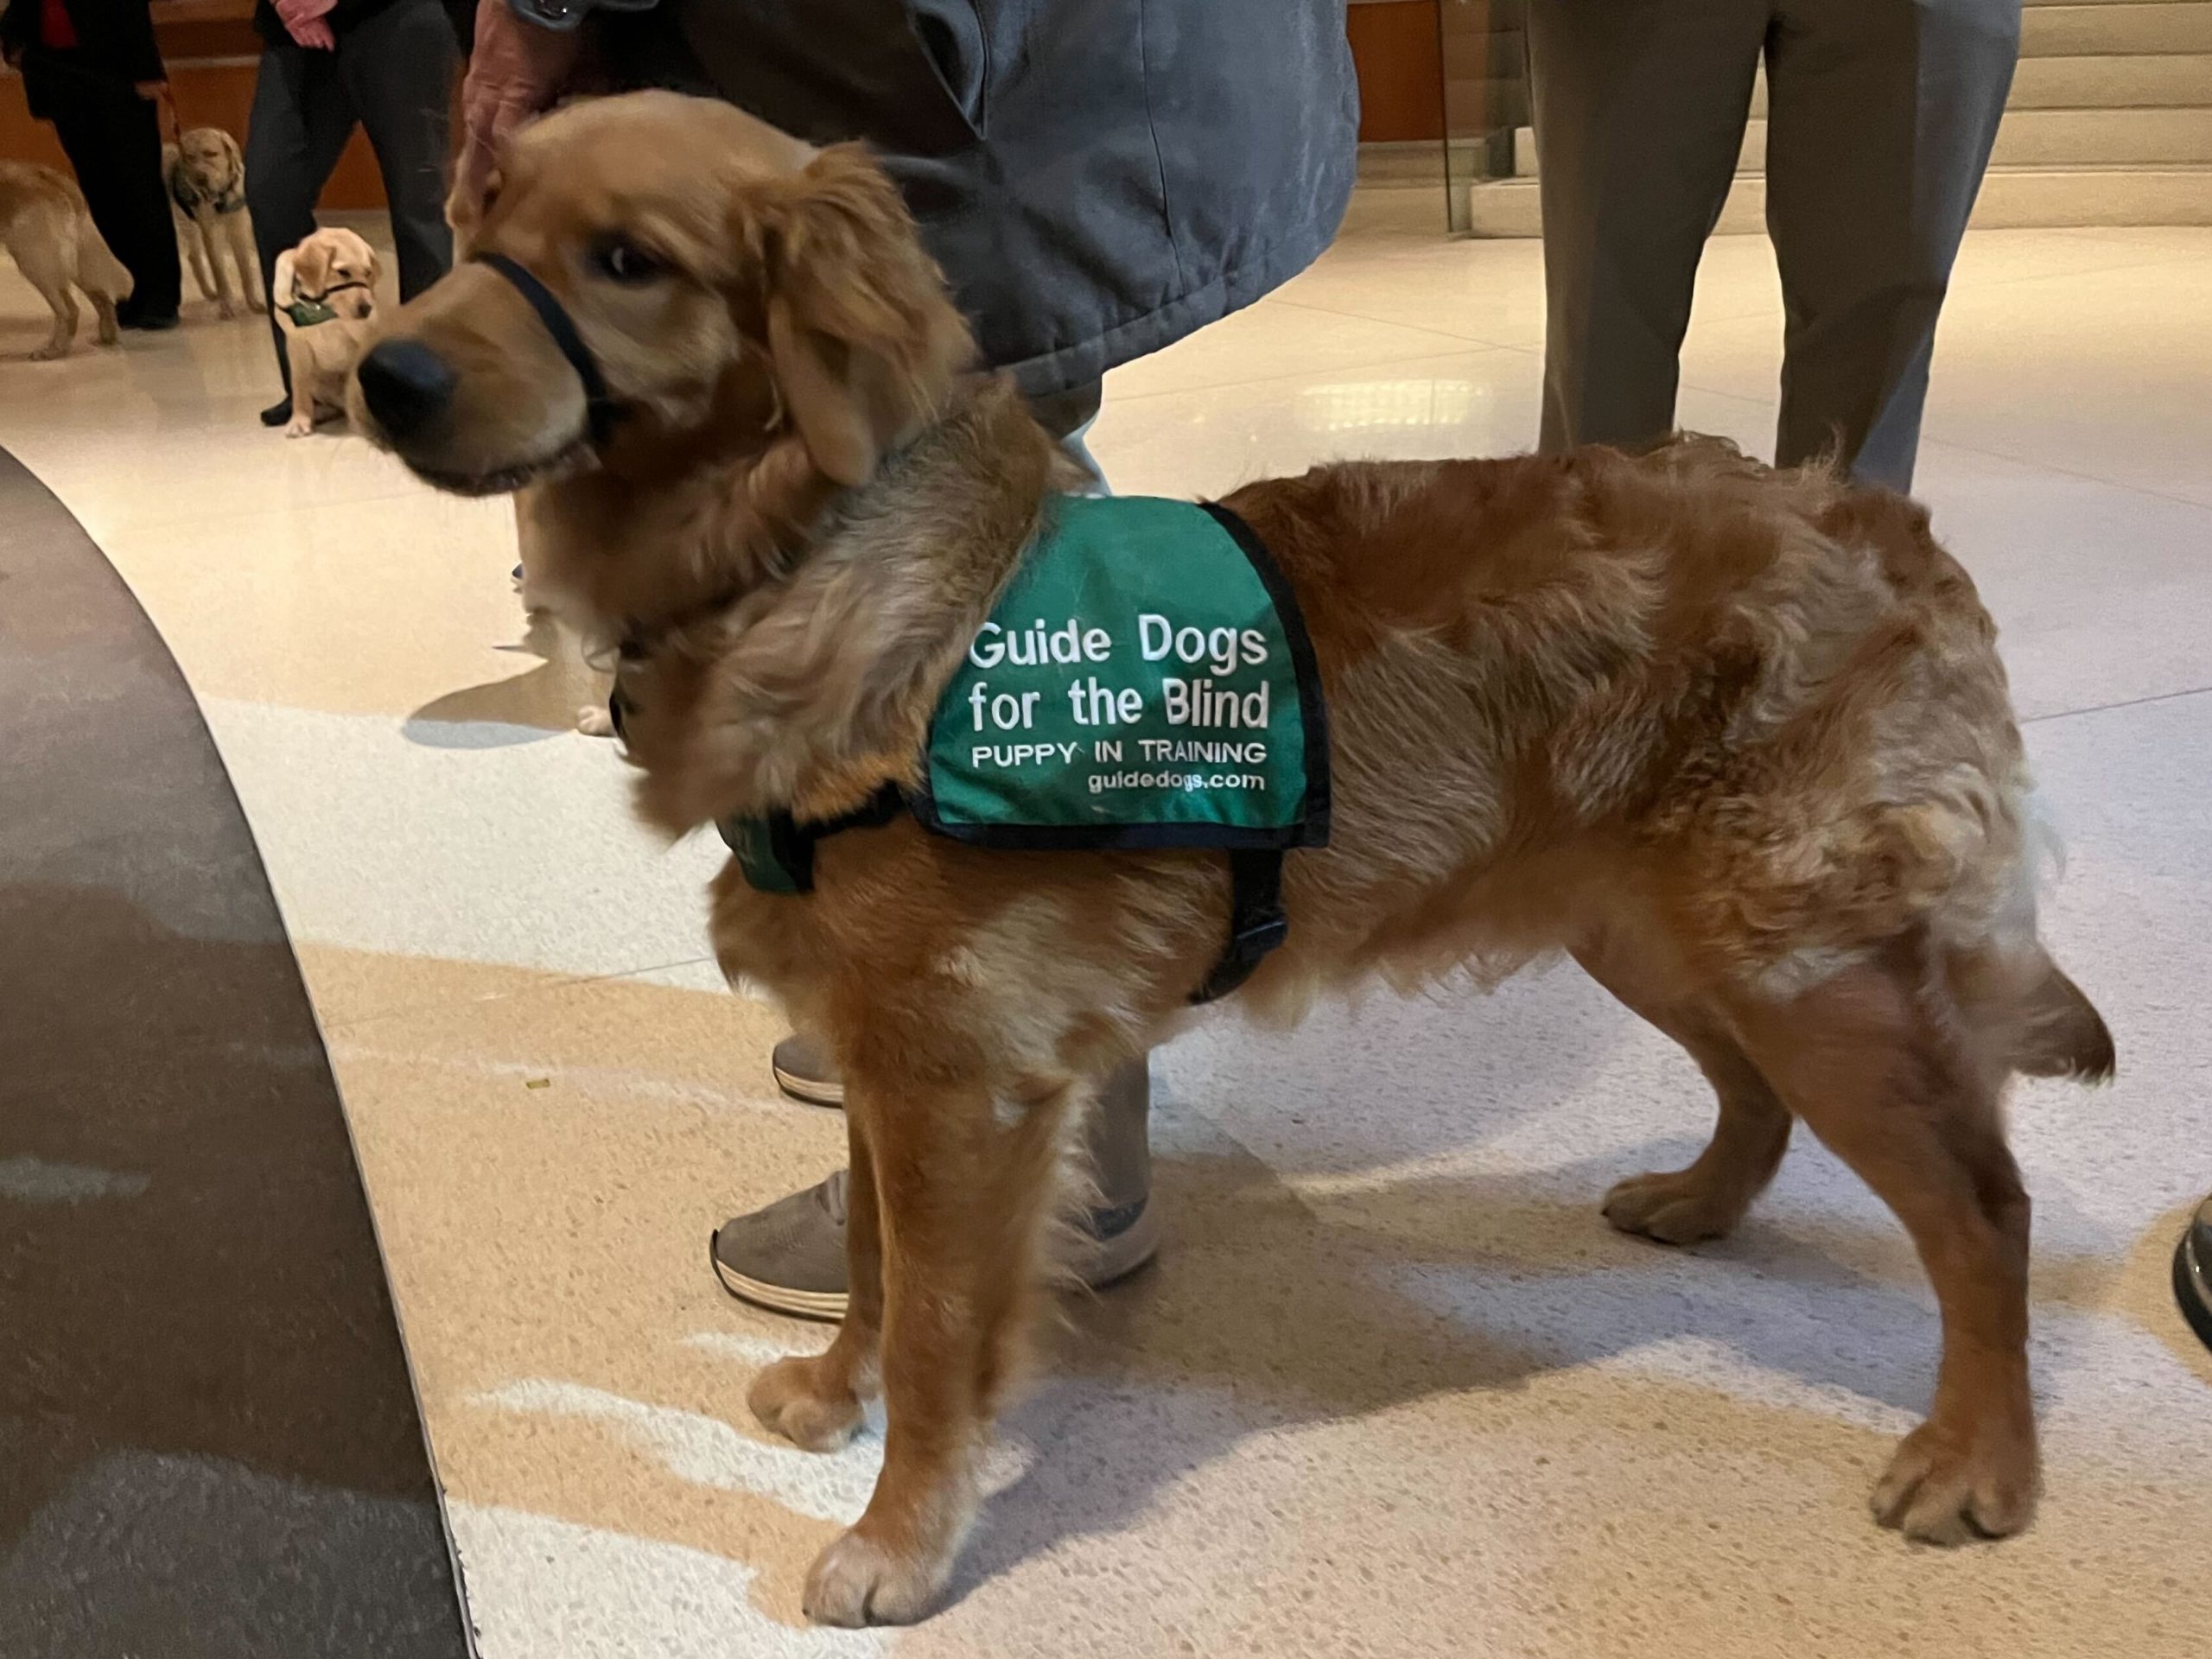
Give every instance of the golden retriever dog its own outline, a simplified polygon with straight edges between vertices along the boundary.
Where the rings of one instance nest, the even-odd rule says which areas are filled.
[[[270,299],[284,341],[291,383],[293,414],[285,433],[292,438],[309,435],[319,419],[345,414],[348,378],[377,315],[375,288],[382,270],[376,253],[359,234],[341,227],[318,230],[276,258]]]
[[[244,160],[238,142],[221,128],[202,127],[182,130],[177,143],[163,146],[163,175],[168,189],[181,253],[203,298],[216,302],[220,316],[229,320],[237,315],[231,274],[234,269],[238,292],[251,312],[264,311],[255,241],[245,201]]]
[[[52,168],[33,163],[0,161],[0,245],[7,248],[24,276],[47,302],[53,315],[53,331],[47,344],[29,353],[34,361],[66,357],[73,348],[80,313],[72,288],[81,290],[92,302],[101,345],[115,345],[119,336],[115,306],[132,292],[135,281],[105,243],[73,180]]]
[[[2014,1074],[2104,1078],[2115,1063],[2105,1024],[2039,942],[2030,779],[1987,614],[1917,505],[1821,468],[1775,472],[1713,441],[1681,440],[1650,453],[1334,465],[1241,487],[1224,500],[1265,543],[1302,608],[1333,732],[1333,839],[1287,856],[1287,938],[1236,995],[1262,1017],[1294,1018],[1319,993],[1378,975],[1404,987],[1470,966],[1488,979],[1560,951],[1690,1052],[1714,1088],[1718,1128],[1689,1167],[1624,1179],[1603,1203],[1613,1226],[1682,1245],[1727,1233],[1771,1178],[1800,1120],[1888,1202],[1934,1281],[1943,1335],[1931,1407],[1873,1488],[1878,1522],[1942,1544],[2025,1527],[2039,1487],[2026,1350],[2029,1200],[2005,1141],[1999,1100]],[[356,372],[353,418],[428,480],[461,493],[521,491],[546,596],[619,645],[642,814],[672,836],[738,814],[826,822],[917,782],[931,715],[1071,468],[1007,380],[971,372],[969,337],[892,184],[861,149],[812,149],[728,107],[657,92],[575,105],[520,131],[501,159],[477,259],[401,311]],[[801,1027],[830,1040],[849,1084],[850,1311],[827,1352],[768,1367],[750,1390],[760,1421],[807,1448],[840,1446],[880,1394],[888,1417],[882,1470],[864,1516],[811,1567],[803,1605],[830,1624],[912,1621],[940,1597],[979,1503],[979,1466],[994,1414],[1022,1371],[1055,1227],[1082,1178],[1070,1151],[1097,1081],[1178,1030],[1224,944],[1232,884],[1218,851],[993,852],[929,833],[902,811],[822,839],[810,893],[757,892],[732,865],[712,887],[712,940],[728,974],[773,988]]]

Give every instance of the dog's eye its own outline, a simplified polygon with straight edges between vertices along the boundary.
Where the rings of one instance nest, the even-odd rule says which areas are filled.
[[[665,264],[626,240],[610,239],[595,247],[593,256],[594,263],[604,275],[617,283],[633,285],[648,282],[665,273]]]

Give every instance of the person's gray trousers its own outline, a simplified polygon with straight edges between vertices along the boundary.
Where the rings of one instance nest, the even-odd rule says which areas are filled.
[[[1544,231],[1548,325],[1541,443],[1549,452],[1589,442],[1638,445],[1670,431],[1696,264],[1732,181],[1761,58],[1768,77],[1767,217],[1783,282],[1787,323],[1776,459],[1787,466],[1835,451],[1858,478],[1904,491],[1911,481],[1937,320],[1960,239],[1985,171],[2018,55],[2022,0],[1538,0],[1529,8],[1529,42]]]

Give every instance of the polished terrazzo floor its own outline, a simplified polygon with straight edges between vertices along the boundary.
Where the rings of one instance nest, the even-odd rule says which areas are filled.
[[[2024,1089],[2015,1136],[2037,1204],[2034,1363],[2049,1466],[2043,1516],[2022,1540],[1946,1554],[1911,1549],[1867,1523],[1863,1494],[1931,1382],[1934,1306],[1903,1236],[1868,1193],[1808,1142],[1738,1238],[1679,1255],[1609,1234],[1594,1199],[1619,1174],[1681,1160],[1706,1128],[1707,1096],[1685,1060],[1568,971],[1472,995],[1329,1011],[1287,1039],[1219,1021],[1162,1053],[1157,1137],[1168,1243],[1159,1268],[1082,1313],[1055,1373],[1008,1423],[1001,1484],[947,1612],[910,1632],[817,1633],[797,1610],[806,1561],[865,1499],[877,1442],[816,1459],[763,1438],[741,1402],[763,1360],[824,1338],[728,1302],[706,1269],[711,1226],[830,1167],[842,1140],[836,1118],[783,1103],[766,1079],[773,1011],[721,988],[704,957],[700,893],[715,848],[662,849],[630,824],[613,750],[568,729],[588,684],[517,612],[505,507],[436,498],[342,434],[290,443],[252,423],[272,378],[257,326],[214,321],[52,365],[16,361],[43,333],[38,302],[0,265],[0,439],[67,501],[138,594],[199,695],[261,847],[308,978],[359,1145],[487,1659],[685,1659],[689,1656],[1697,1656],[1966,1654],[2160,1659],[2202,1649],[2202,1541],[2212,1535],[2212,1364],[2171,1311],[2165,1263],[2188,1205],[2212,1184],[2212,903],[2204,880],[2212,769],[2212,232],[1979,232],[1968,239],[1941,341],[1920,487],[1996,613],[2032,751],[2070,849],[2047,931],[2120,1034],[2122,1077],[2107,1093]],[[1121,490],[1195,494],[1330,456],[1503,453],[1534,433],[1542,307],[1534,245],[1455,243],[1386,225],[1357,232],[1281,296],[1113,378],[1094,447]],[[1683,378],[1682,423],[1764,446],[1771,429],[1780,302],[1763,241],[1726,238],[1709,254]]]

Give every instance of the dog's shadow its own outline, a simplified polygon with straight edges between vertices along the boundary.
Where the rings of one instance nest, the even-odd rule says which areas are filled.
[[[1369,1415],[1443,1394],[1518,1388],[1537,1376],[1685,1340],[1729,1351],[1745,1367],[1851,1395],[1903,1421],[1924,1409],[1934,1379],[1937,1332],[1933,1301],[1907,1238],[1870,1193],[1836,1201],[1847,1213],[1807,1224],[1801,1209],[1784,1228],[1752,1215],[1732,1239],[1681,1251],[1614,1233],[1598,1213],[1601,1193],[1624,1174],[1686,1165],[1703,1145],[1702,1135],[1673,1136],[1537,1171],[1356,1177],[1294,1185],[1225,1134],[1170,1109],[1154,1182],[1171,1230],[1161,1262],[1118,1291],[1077,1303],[1072,1331],[1050,1358],[1048,1381],[1005,1419],[1006,1431],[1039,1451],[1020,1482],[995,1497],[951,1589],[955,1599],[1072,1536],[1112,1535],[1136,1527],[1165,1491],[1254,1434]],[[1856,1184],[1800,1130],[1793,1159],[1815,1163],[1815,1182]],[[1683,1062],[1681,1122],[1703,1120],[1711,1097]]]
[[[536,657],[538,664],[524,673],[447,692],[410,713],[402,728],[408,741],[427,747],[450,749],[497,748],[543,741],[550,735],[577,731],[580,710],[605,702],[604,679],[582,660],[575,645],[543,613],[530,613],[523,639],[500,649]]]

